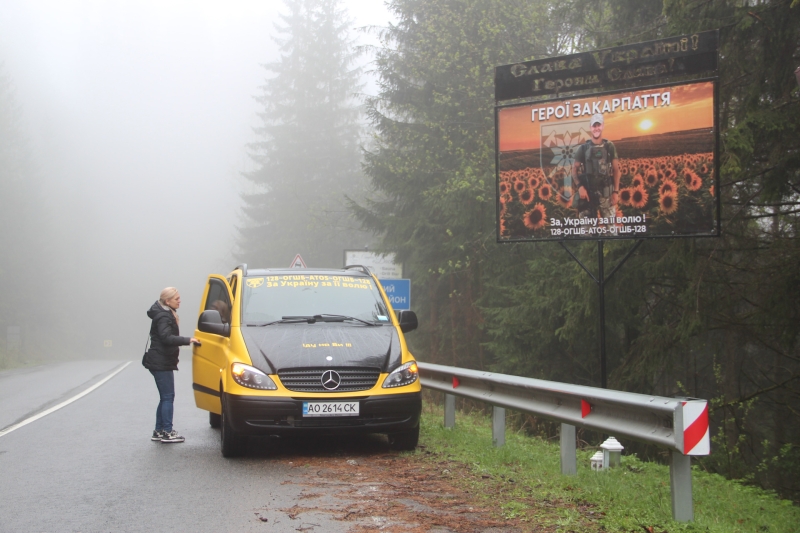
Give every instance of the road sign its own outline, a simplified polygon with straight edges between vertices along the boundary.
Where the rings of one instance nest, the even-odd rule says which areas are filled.
[[[301,254],[297,254],[293,260],[290,266],[290,268],[307,268],[305,263],[300,255]]]
[[[387,296],[394,310],[410,310],[410,279],[391,279],[387,280],[381,279],[380,281]]]
[[[360,265],[368,267],[379,279],[401,279],[403,274],[403,263],[396,263],[395,254],[391,253],[383,255],[373,252],[361,250],[345,250],[345,266],[354,265]]]

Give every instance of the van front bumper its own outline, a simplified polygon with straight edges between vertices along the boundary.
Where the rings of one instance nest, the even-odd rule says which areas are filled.
[[[337,398],[323,397],[298,399],[286,397],[241,396],[224,393],[224,405],[226,417],[235,432],[245,435],[296,435],[305,433],[318,432],[345,434],[364,433],[390,433],[406,431],[418,427],[421,410],[421,392],[349,398]],[[310,417],[303,417],[303,404],[307,401],[359,401],[359,412],[358,416]]]

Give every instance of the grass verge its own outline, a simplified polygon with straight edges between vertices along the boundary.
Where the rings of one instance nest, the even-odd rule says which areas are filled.
[[[439,464],[457,465],[462,472],[458,482],[464,489],[483,501],[497,516],[530,524],[530,530],[590,532],[660,532],[697,531],[720,533],[756,532],[788,533],[800,531],[800,509],[787,500],[780,500],[772,493],[731,481],[693,466],[692,474],[695,521],[691,523],[679,523],[672,520],[669,472],[668,466],[642,461],[633,455],[623,456],[621,467],[597,473],[590,469],[590,458],[596,450],[578,451],[578,472],[576,476],[561,476],[559,445],[541,439],[507,431],[505,447],[493,448],[490,419],[482,414],[457,413],[455,430],[443,428],[443,406],[426,402],[423,412],[420,450],[416,454],[430,469]]]

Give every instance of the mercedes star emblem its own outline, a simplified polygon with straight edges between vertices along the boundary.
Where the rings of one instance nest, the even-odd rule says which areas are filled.
[[[322,373],[321,382],[323,387],[328,390],[335,390],[340,386],[341,382],[341,377],[338,372],[332,370],[328,370]]]

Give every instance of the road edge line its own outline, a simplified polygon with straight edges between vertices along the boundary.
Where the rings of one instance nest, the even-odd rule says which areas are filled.
[[[87,389],[72,397],[29,418],[6,428],[0,432],[0,438],[22,427],[54,412],[70,404],[95,390],[115,376],[127,367],[133,361],[128,361],[115,371]]]

